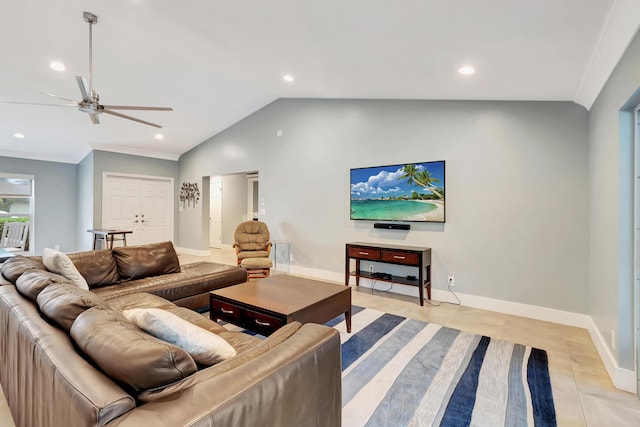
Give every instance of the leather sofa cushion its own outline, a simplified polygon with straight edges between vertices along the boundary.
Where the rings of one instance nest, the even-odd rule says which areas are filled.
[[[112,252],[116,262],[119,276],[122,281],[132,280],[145,277],[156,276],[164,274],[180,272],[180,266],[178,258],[172,243],[169,241],[165,242],[128,247],[120,247],[114,248]]]
[[[15,286],[22,295],[28,298],[33,302],[36,303],[38,295],[48,286],[55,283],[67,283],[73,285],[69,280],[64,277],[45,270],[35,270],[28,272],[26,272],[19,276]]]
[[[232,358],[198,372],[197,374],[169,386],[156,389],[150,389],[138,395],[138,400],[145,402],[151,402],[173,394],[191,387],[198,383],[222,374],[240,366],[262,355],[288,340],[292,336],[303,326],[299,322],[295,321],[281,327],[268,337],[263,340],[258,339],[253,346],[238,354]],[[230,334],[247,335],[242,332],[233,332],[229,331]]]
[[[10,258],[3,263],[1,271],[4,278],[15,284],[17,280],[24,272],[36,270],[46,270],[44,264],[38,259],[30,258],[19,255],[15,255],[17,256]]]
[[[119,283],[119,279],[117,265],[110,249],[73,253],[67,254],[80,273],[86,280],[90,288],[94,288]]]
[[[107,300],[132,293],[147,292],[160,296],[170,301],[174,301],[200,294],[231,285],[245,282],[247,278],[246,270],[238,267],[213,263],[201,262],[180,266],[182,271],[173,274],[151,277],[146,277],[121,283],[116,285],[95,289],[95,292]]]
[[[47,317],[52,320],[68,333],[76,317],[88,309],[97,306],[106,308],[108,304],[101,298],[92,292],[77,287],[72,284],[66,283],[52,283],[40,292],[37,298],[37,303],[42,313]]]
[[[176,346],[160,340],[146,333],[129,322],[113,310],[105,310],[99,307],[93,307],[80,314],[71,327],[70,335],[82,351],[107,374],[132,390],[136,393],[170,384],[183,379],[198,371],[195,362],[185,351]]]

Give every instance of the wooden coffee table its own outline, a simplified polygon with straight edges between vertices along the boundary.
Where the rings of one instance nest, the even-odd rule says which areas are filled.
[[[351,287],[280,274],[266,278],[227,287],[210,292],[210,318],[215,321],[220,319],[263,335],[269,335],[282,326],[293,321],[322,324],[344,313],[347,327],[347,332],[351,332]]]

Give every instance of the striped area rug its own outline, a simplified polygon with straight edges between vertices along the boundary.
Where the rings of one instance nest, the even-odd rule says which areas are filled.
[[[508,426],[557,426],[548,368],[547,353],[542,350],[377,311],[354,306],[351,334],[347,334],[343,316],[327,323],[340,331],[342,343],[343,397],[343,427],[371,426],[485,426],[489,427]]]

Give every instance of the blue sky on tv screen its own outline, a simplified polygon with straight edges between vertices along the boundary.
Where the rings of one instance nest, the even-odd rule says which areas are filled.
[[[396,165],[355,169],[351,169],[351,199],[372,199],[388,197],[396,197],[409,196],[414,192],[430,194],[429,190],[414,184],[408,184],[406,179],[400,179],[403,175],[402,169],[405,164]],[[435,184],[438,187],[444,188],[444,161],[435,162],[413,163],[419,171],[428,170],[432,176],[438,178],[440,182]]]

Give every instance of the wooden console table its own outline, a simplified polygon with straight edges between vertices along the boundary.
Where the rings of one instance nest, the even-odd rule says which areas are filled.
[[[388,282],[392,282],[405,285],[417,286],[419,290],[420,305],[424,306],[424,294],[423,289],[426,285],[427,291],[427,298],[431,300],[431,248],[391,245],[376,244],[360,242],[346,243],[345,285],[349,286],[349,280],[350,276],[355,276],[356,282],[356,286],[358,286],[360,277]],[[401,276],[392,276],[389,278],[374,277],[372,273],[360,270],[360,261],[363,260],[391,264],[418,267],[418,277],[414,279]],[[351,272],[350,265],[351,258],[355,260],[355,270]]]

